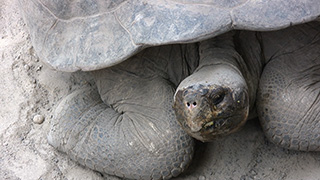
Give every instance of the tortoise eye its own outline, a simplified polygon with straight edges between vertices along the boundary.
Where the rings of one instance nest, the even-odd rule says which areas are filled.
[[[222,102],[224,98],[225,95],[223,93],[221,94],[217,94],[212,97],[212,101],[214,105],[216,105]]]
[[[211,99],[211,102],[214,104],[212,105],[217,105],[222,102],[226,94],[226,91],[221,87],[219,87],[215,89],[214,88],[213,92],[210,93],[209,99]]]

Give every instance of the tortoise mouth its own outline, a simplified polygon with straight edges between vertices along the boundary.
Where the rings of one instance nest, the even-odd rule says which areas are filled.
[[[210,122],[204,124],[200,131],[196,132],[189,132],[188,134],[197,139],[204,142],[210,142],[219,137],[228,135],[237,131],[244,125],[247,119],[247,114],[238,114],[240,115],[235,115],[231,117],[221,119],[217,119]]]
[[[224,136],[234,132],[244,125],[248,117],[249,109],[248,93],[245,89],[241,90],[233,90],[227,87],[207,85],[207,86],[200,85],[196,87],[192,86],[188,87],[177,92],[175,97],[174,108],[176,115],[178,121],[182,127],[188,134],[197,139],[204,142],[209,142],[220,136]]]
[[[208,122],[204,124],[203,128],[205,129],[214,128],[220,128],[227,124],[228,124],[228,119],[219,119],[217,120],[213,120]]]

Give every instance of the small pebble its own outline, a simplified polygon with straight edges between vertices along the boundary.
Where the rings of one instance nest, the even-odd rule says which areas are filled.
[[[33,119],[33,122],[37,124],[42,124],[44,120],[44,116],[40,115],[35,115]]]
[[[206,179],[205,176],[200,175],[198,179],[199,180],[205,180]]]

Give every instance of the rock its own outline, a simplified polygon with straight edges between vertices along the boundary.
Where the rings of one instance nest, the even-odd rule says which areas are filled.
[[[42,124],[44,120],[44,116],[42,115],[38,115],[40,114],[36,115],[33,117],[33,122],[36,124]]]

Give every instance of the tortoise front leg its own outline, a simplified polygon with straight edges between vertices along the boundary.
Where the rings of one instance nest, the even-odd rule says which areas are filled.
[[[191,161],[193,154],[193,139],[186,134],[177,123],[175,115],[172,108],[174,90],[171,82],[165,79],[158,70],[156,64],[158,63],[143,56],[136,56],[116,66],[97,71],[93,73],[95,78],[99,93],[93,89],[85,89],[74,92],[61,102],[56,111],[55,117],[49,137],[49,142],[60,150],[67,153],[71,158],[83,165],[101,172],[127,178],[140,179],[167,179],[179,175],[188,165]]]
[[[264,69],[260,82],[257,102],[259,118],[266,136],[270,141],[282,147],[295,150],[310,151],[320,151],[320,37],[319,35],[320,23],[315,23],[295,27],[275,33],[267,33],[263,34],[266,55],[271,59]]]

